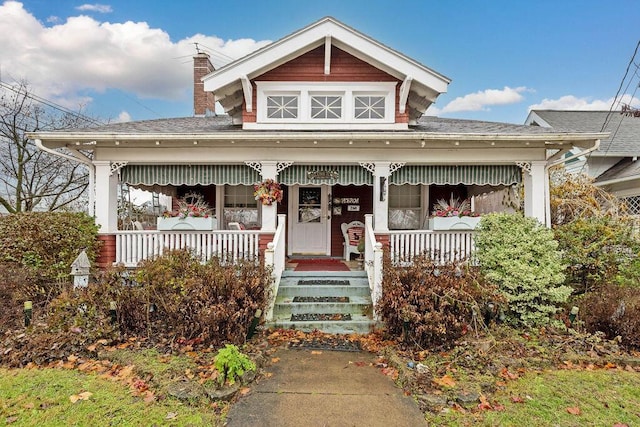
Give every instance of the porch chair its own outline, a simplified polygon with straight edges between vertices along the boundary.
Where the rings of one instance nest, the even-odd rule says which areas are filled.
[[[229,222],[228,225],[228,229],[230,230],[234,230],[238,231],[243,230],[245,229],[244,224],[237,222]]]
[[[344,259],[349,262],[351,253],[359,255],[361,254],[358,250],[358,245],[360,241],[364,236],[364,232],[365,228],[363,223],[359,221],[353,221],[349,223],[342,223],[341,228],[344,240]]]

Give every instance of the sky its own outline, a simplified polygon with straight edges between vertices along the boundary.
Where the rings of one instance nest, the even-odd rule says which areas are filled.
[[[329,15],[444,75],[452,80],[447,93],[441,95],[426,113],[439,116],[523,124],[531,108],[609,110],[618,91],[624,102],[640,108],[638,89],[640,57],[636,57],[626,78],[625,73],[640,39],[640,0],[454,0],[364,0],[261,0],[227,1],[215,0],[115,0],[96,3],[68,0],[0,1],[0,81],[13,85],[25,80],[35,94],[66,107],[109,122],[192,116],[193,112],[192,89],[192,58],[197,46],[210,54],[214,67],[222,65]]]

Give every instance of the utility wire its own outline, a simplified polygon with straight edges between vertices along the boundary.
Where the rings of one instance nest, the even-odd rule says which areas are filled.
[[[26,90],[22,91],[20,87],[16,87],[5,82],[0,81],[0,87],[4,88],[13,92],[19,95],[23,95],[33,100],[48,106],[63,113],[68,114],[74,117],[96,125],[103,125],[104,123],[90,117],[73,111],[61,105],[42,97],[38,96],[31,92]]]
[[[628,64],[624,75],[620,83],[619,87],[610,107],[609,111],[601,128],[601,133],[605,129],[608,124],[609,119],[611,115],[621,90],[626,79],[632,64],[634,64],[634,60],[638,51],[640,47],[640,39],[636,45],[634,52]],[[638,70],[638,66],[636,64],[636,71]]]

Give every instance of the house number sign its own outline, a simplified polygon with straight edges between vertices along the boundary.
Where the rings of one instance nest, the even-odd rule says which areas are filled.
[[[342,198],[342,204],[359,204],[359,198]]]

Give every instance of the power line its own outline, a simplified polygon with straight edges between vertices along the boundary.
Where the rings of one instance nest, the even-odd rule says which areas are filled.
[[[28,98],[48,106],[51,108],[85,121],[95,125],[102,125],[105,123],[71,110],[63,106],[45,98],[39,96],[25,89],[24,91],[21,90],[21,86],[16,87],[9,84],[0,80],[0,87],[4,88],[13,92],[19,95],[23,95]]]
[[[608,122],[614,108],[615,103],[618,97],[626,79],[632,64],[634,64],[634,60],[638,51],[640,47],[640,39],[636,45],[634,52],[628,64],[624,75],[620,83],[619,87],[610,107],[609,111],[601,128],[601,133],[605,129],[608,124]],[[636,64],[636,71],[638,70],[638,66]]]

